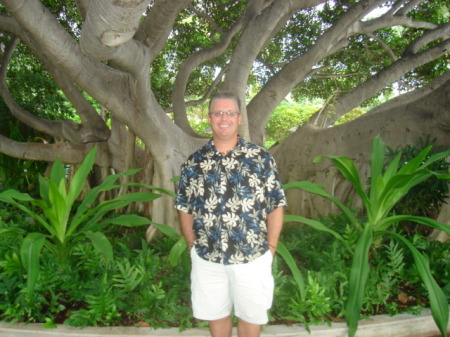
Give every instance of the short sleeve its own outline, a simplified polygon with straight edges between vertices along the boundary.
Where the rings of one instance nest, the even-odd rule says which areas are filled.
[[[268,213],[279,207],[286,207],[287,203],[285,195],[275,160],[269,153],[268,158],[266,169],[265,177],[266,189],[266,201],[268,209]]]
[[[188,173],[187,175],[188,169],[186,163],[182,165],[182,166],[180,178],[177,192],[175,204],[175,208],[180,211],[182,211],[186,213],[192,213],[192,210],[187,193],[188,183]]]

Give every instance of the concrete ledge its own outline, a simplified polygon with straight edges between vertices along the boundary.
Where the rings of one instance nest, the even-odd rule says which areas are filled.
[[[170,336],[177,337],[181,336],[200,337],[210,336],[209,331],[205,328],[188,329],[180,333],[177,328],[165,329],[140,328],[132,327],[107,327],[97,328],[93,327],[81,328],[77,328],[61,325],[54,329],[44,329],[41,324],[16,324],[0,323],[0,336],[5,337],[102,337],[106,336],[117,337],[138,337],[142,336],[161,337],[166,337]],[[357,337],[436,337],[441,335],[432,318],[430,310],[424,310],[420,315],[402,314],[392,317],[381,315],[360,321]],[[346,323],[335,323],[331,326],[323,325],[319,325],[310,326],[311,333],[308,333],[302,325],[284,326],[265,326],[260,337],[286,337],[290,336],[303,337],[347,337],[347,331]],[[235,329],[232,336],[238,336]],[[447,330],[450,334],[450,323]]]

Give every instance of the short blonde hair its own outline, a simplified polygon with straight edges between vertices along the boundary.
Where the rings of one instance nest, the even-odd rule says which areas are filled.
[[[210,111],[212,103],[212,102],[217,99],[229,99],[234,100],[237,104],[239,111],[238,111],[239,113],[241,109],[241,105],[240,100],[237,95],[236,96],[233,92],[227,91],[220,91],[211,96],[209,107],[209,112],[212,112]]]

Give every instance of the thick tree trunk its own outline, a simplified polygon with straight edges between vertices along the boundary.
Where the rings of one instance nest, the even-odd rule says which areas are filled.
[[[191,0],[78,2],[83,22],[70,35],[60,21],[65,15],[56,16],[40,0],[0,0],[5,11],[0,17],[0,31],[15,38],[9,47],[5,49],[0,67],[0,93],[11,114],[32,128],[47,135],[48,144],[22,143],[0,136],[0,152],[17,158],[52,162],[58,155],[68,164],[78,164],[92,146],[99,146],[97,161],[103,175],[133,168],[144,168],[134,179],[173,191],[176,185],[170,180],[178,175],[182,162],[206,141],[197,137],[189,125],[186,113],[186,103],[190,98],[203,100],[218,86],[235,91],[244,103],[255,82],[250,79],[265,68],[257,65],[266,53],[273,74],[258,79],[261,86],[248,105],[243,105],[244,125],[241,134],[260,145],[264,144],[264,126],[277,105],[294,89],[326,64],[348,45],[355,36],[374,33],[395,25],[433,30],[402,50],[396,50],[397,56],[421,53],[428,56],[414,62],[416,67],[448,53],[448,25],[414,20],[409,12],[425,1],[398,0],[387,13],[374,20],[365,20],[366,15],[386,1],[380,0],[362,0],[351,5],[329,1],[329,10],[324,10],[322,0],[264,0],[241,2],[195,2]],[[413,97],[409,103],[399,102],[388,110],[379,109],[351,123],[331,128],[303,127],[278,148],[275,154],[284,181],[311,180],[323,184],[334,194],[344,199],[352,195],[351,187],[341,179],[329,162],[312,165],[312,158],[324,154],[341,154],[354,158],[360,166],[364,180],[369,175],[368,162],[371,140],[379,132],[391,147],[413,142],[420,136],[431,134],[443,145],[449,146],[449,121],[448,78],[436,93],[423,91],[420,100]],[[7,78],[8,66],[18,39],[30,49],[71,103],[81,122],[49,120],[35,117],[36,111],[26,111],[17,97],[13,97]],[[344,113],[355,105],[366,100],[409,70],[411,58],[406,62],[398,58],[403,67],[393,67],[381,77],[382,70],[376,70],[378,77],[345,98],[338,113]],[[297,29],[289,25],[299,19],[299,11],[325,14],[335,6],[344,5],[343,10],[324,31],[308,38],[309,43],[296,39]],[[332,210],[329,203],[289,190],[289,212],[311,215]],[[154,221],[178,228],[172,197],[165,196],[144,207],[144,212]],[[172,71],[178,74],[173,86],[164,81],[169,87],[161,96],[170,91],[175,123],[167,116],[152,85],[166,75],[172,77]],[[203,42],[183,51],[184,25],[208,34]],[[280,52],[279,62],[270,56],[277,53],[270,44],[279,45],[278,34],[283,34],[284,43],[297,42]],[[175,54],[179,55],[166,63],[168,73],[152,73],[156,69],[163,72],[155,62],[158,56],[170,58]],[[207,76],[204,86],[194,73],[203,73],[202,66],[207,72],[216,73],[213,81]],[[214,5],[236,8],[224,17],[214,12]],[[98,111],[98,104],[111,116],[112,128]],[[145,144],[145,150],[134,143],[137,138]],[[164,54],[166,47],[174,54]],[[148,239],[154,236],[150,229]],[[176,60],[178,56],[186,61]]]
[[[370,168],[369,164],[372,138],[380,133],[383,141],[392,148],[406,144],[413,144],[421,137],[431,136],[436,139],[436,144],[450,148],[450,80],[447,80],[434,90],[423,96],[418,95],[419,99],[414,99],[414,94],[409,94],[410,100],[385,111],[381,107],[374,113],[369,113],[351,122],[331,128],[323,129],[308,125],[299,129],[289,138],[275,149],[274,154],[284,183],[305,180],[316,182],[326,187],[327,191],[343,201],[348,201],[349,197],[355,198],[354,205],[360,205],[349,183],[343,180],[329,160],[324,160],[317,164],[313,164],[313,159],[320,155],[336,155],[347,156],[356,162],[363,182],[370,176]],[[317,197],[311,197],[308,193],[292,189],[288,191],[288,213],[312,216],[336,211],[330,201]],[[433,120],[433,125],[429,124],[429,120]],[[446,223],[450,219],[441,219]]]

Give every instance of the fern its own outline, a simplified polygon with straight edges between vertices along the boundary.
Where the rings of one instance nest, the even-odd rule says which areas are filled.
[[[64,322],[73,326],[85,326],[89,325],[98,326],[98,322],[105,326],[120,320],[121,317],[116,306],[117,297],[112,293],[112,288],[108,281],[107,273],[105,273],[100,283],[100,286],[98,290],[98,295],[87,295],[86,301],[88,304],[88,309],[82,309],[78,311],[72,312],[70,318]]]
[[[123,289],[126,293],[131,292],[141,284],[144,278],[145,272],[141,265],[132,265],[128,259],[124,259],[123,262],[117,260],[116,265],[120,272],[116,274],[113,277],[114,286]]]
[[[398,246],[400,245],[396,242],[392,241],[390,241],[388,245],[383,245],[386,249],[387,257],[388,260],[387,265],[389,268],[392,275],[401,275],[404,269],[405,264],[404,261],[404,255],[403,248]]]

